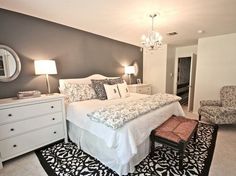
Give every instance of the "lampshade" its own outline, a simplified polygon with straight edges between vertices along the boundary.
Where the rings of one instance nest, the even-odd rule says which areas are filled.
[[[35,73],[36,75],[45,74],[57,74],[57,70],[55,61],[53,60],[35,60],[34,63],[35,69]]]
[[[125,74],[134,74],[135,72],[135,67],[133,66],[126,66],[125,69]]]

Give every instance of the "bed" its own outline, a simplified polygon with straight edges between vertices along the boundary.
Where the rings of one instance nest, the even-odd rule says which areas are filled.
[[[135,166],[145,158],[149,154],[150,146],[149,136],[152,129],[159,125],[165,120],[173,114],[178,115],[184,115],[184,113],[179,103],[180,102],[174,102],[140,116],[126,123],[121,127],[117,129],[113,129],[101,123],[92,120],[86,115],[97,109],[111,105],[115,105],[125,101],[136,100],[149,96],[141,94],[131,93],[129,97],[120,99],[104,100],[93,99],[84,101],[73,102],[66,105],[68,128],[68,134],[70,139],[75,143],[84,151],[97,159],[120,175],[125,175],[134,172]],[[93,75],[89,77],[80,79],[63,79],[59,80],[61,90],[66,82],[82,83],[90,83],[90,79],[101,79],[108,78],[101,75]]]

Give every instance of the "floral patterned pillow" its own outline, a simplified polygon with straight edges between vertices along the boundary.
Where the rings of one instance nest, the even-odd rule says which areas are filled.
[[[113,78],[115,79],[110,79],[108,80],[110,85],[119,84],[125,83],[124,82],[122,78]]]
[[[107,99],[106,90],[105,92],[104,84],[108,84],[108,79],[93,80],[92,78],[91,83],[92,81],[92,86],[95,91],[96,95],[97,95],[98,99],[103,100]]]
[[[69,102],[73,102],[86,100],[93,99],[97,98],[96,94],[94,90],[91,85],[92,84],[80,84],[70,83],[66,83],[65,86],[64,92],[63,92],[66,96],[66,100]]]

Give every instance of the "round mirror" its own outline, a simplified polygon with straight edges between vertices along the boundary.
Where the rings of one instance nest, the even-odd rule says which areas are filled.
[[[21,70],[21,65],[20,60],[18,56],[13,49],[9,48],[9,47],[4,45],[0,45],[0,81],[3,82],[8,82],[13,80],[17,78]]]

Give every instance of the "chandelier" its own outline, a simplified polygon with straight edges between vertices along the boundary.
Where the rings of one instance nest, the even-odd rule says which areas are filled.
[[[160,47],[162,43],[162,36],[157,32],[156,32],[153,30],[154,26],[154,19],[157,15],[158,14],[154,14],[149,16],[151,19],[152,17],[152,30],[145,35],[143,35],[141,40],[142,40],[141,42],[144,47],[150,50],[152,50],[156,49]]]

